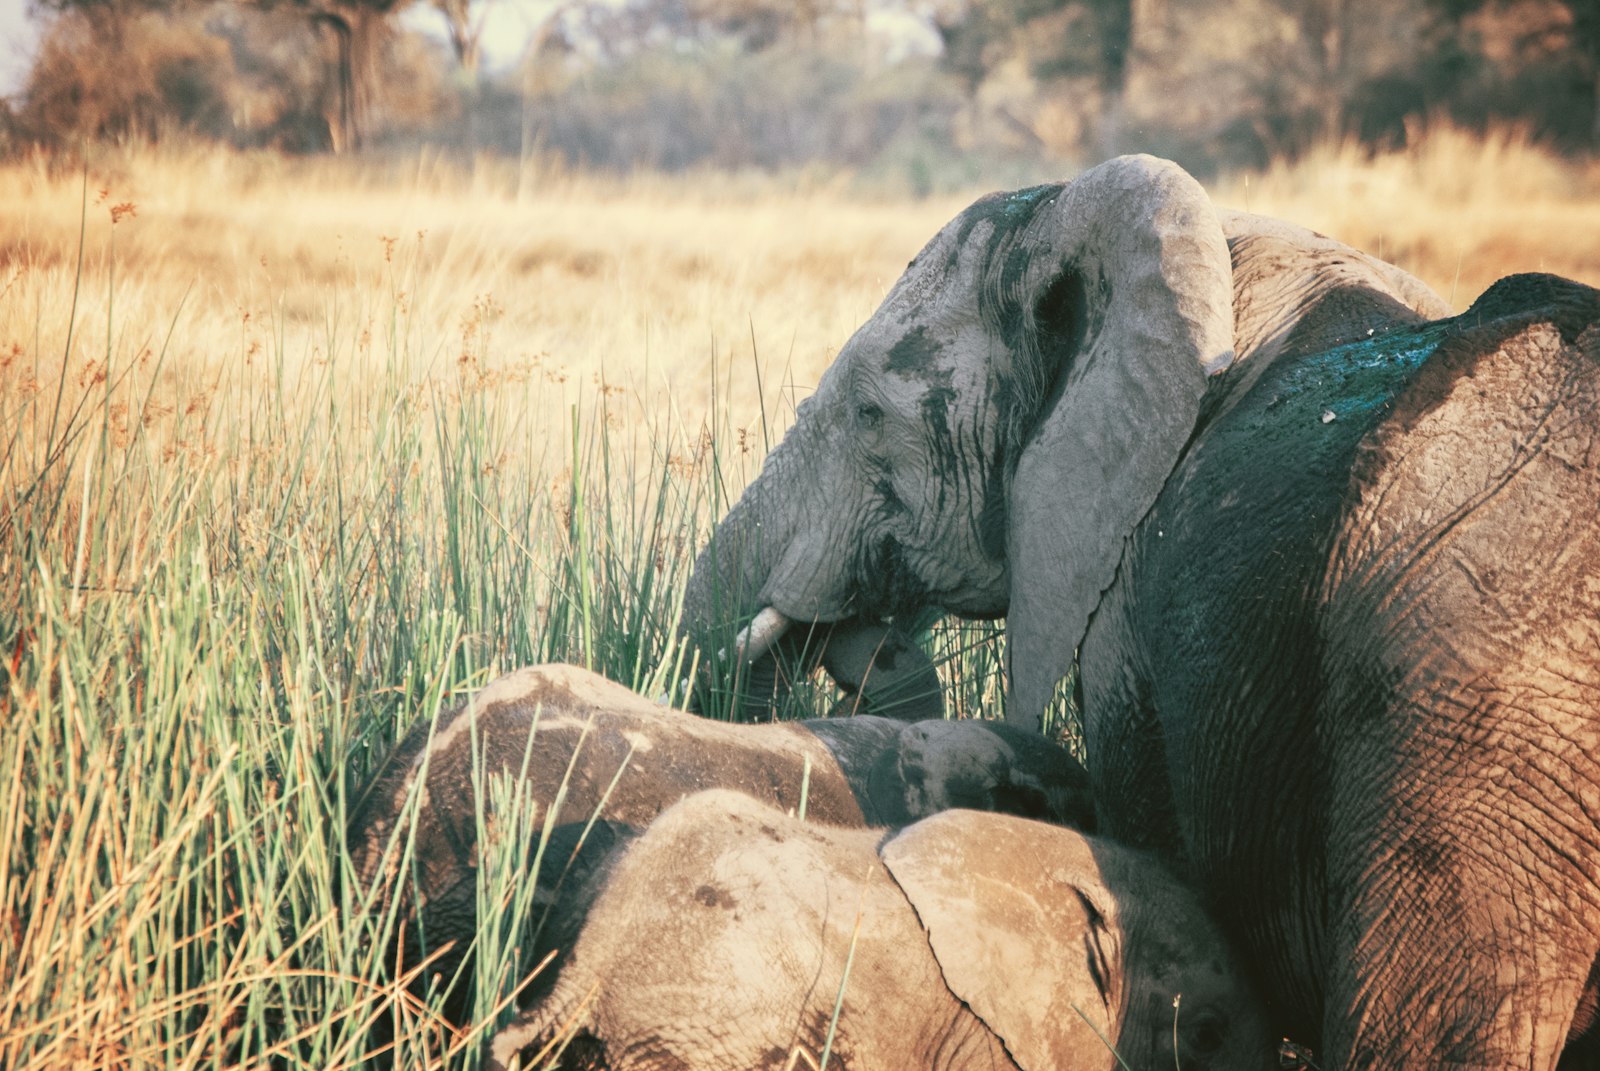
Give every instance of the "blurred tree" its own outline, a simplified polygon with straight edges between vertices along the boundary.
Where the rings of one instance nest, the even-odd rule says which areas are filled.
[[[246,4],[266,11],[284,5],[303,12],[312,27],[331,45],[322,111],[328,125],[330,145],[337,153],[357,149],[368,139],[379,90],[377,73],[385,39],[393,33],[389,21],[401,0],[245,0]],[[58,14],[70,11],[83,12],[97,45],[114,50],[126,31],[127,21],[141,13],[195,11],[213,6],[203,0],[31,0],[36,9]],[[442,4],[452,0],[435,0]]]
[[[939,13],[935,21],[945,44],[945,65],[974,91],[992,73],[1011,60],[1020,59],[1034,79],[1069,95],[1073,83],[1086,83],[1099,100],[1095,128],[1096,149],[1102,156],[1120,152],[1125,101],[1139,20],[1159,12],[1159,0],[976,0],[963,8]]]
[[[1257,17],[1279,29],[1259,43],[1252,58],[1261,97],[1267,98],[1268,125],[1276,128],[1274,151],[1294,154],[1318,139],[1339,139],[1350,133],[1352,103],[1368,85],[1415,65],[1420,43],[1422,10],[1417,0],[1257,0],[1264,9]]]
[[[996,11],[986,4],[977,4],[970,6],[954,6],[938,12],[933,19],[942,44],[942,62],[946,69],[958,77],[970,95],[974,94],[1006,47],[1008,26]]]
[[[1363,0],[1277,0],[1279,7],[1294,21],[1307,63],[1308,86],[1318,134],[1322,136],[1337,136],[1343,131],[1344,105],[1351,92],[1350,82],[1353,65],[1348,47],[1352,36],[1352,22],[1363,14]]]
[[[380,57],[386,37],[394,31],[389,22],[399,0],[289,0],[307,13],[313,25],[323,32],[332,45],[330,91],[324,109],[335,154],[360,149],[369,139],[380,92],[378,74]],[[269,6],[278,0],[255,0]]]
[[[268,145],[299,152],[352,149],[384,128],[441,123],[457,101],[443,89],[442,56],[415,36],[398,32],[386,5],[337,0],[34,0],[52,11],[21,98],[13,108],[20,132],[32,143],[57,144],[83,138],[163,137],[177,132],[247,146]]]
[[[459,67],[470,83],[475,85],[478,79],[484,16],[490,0],[432,0],[433,5],[443,16],[446,22],[451,48]]]
[[[1600,0],[1427,0],[1431,7],[1457,30],[1476,17],[1492,14],[1501,16],[1493,22],[1494,32],[1512,39],[1501,43],[1518,52],[1535,52],[1540,63],[1570,62],[1576,77],[1583,79],[1591,110],[1588,127],[1588,146],[1600,150]]]
[[[175,130],[212,135],[228,117],[231,66],[227,43],[208,35],[193,15],[152,11],[111,10],[106,5],[92,11],[64,9],[45,27],[16,117],[23,131],[34,143],[57,144],[77,138],[156,138]],[[106,21],[114,21],[119,31],[114,41],[106,37]]]

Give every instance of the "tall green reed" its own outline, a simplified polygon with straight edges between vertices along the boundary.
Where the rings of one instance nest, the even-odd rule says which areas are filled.
[[[494,367],[488,345],[459,355],[420,338],[397,308],[380,345],[365,348],[330,294],[327,329],[308,352],[292,352],[286,325],[274,325],[275,351],[234,355],[188,403],[152,417],[161,361],[120,349],[111,329],[104,353],[85,358],[77,341],[33,362],[54,375],[49,392],[0,392],[0,651],[0,1066],[352,1066],[385,1036],[397,1067],[471,1065],[481,1039],[452,1030],[385,957],[385,936],[404,923],[365,898],[349,871],[344,820],[358,785],[402,731],[503,670],[534,661],[577,661],[642,690],[666,691],[676,670],[670,623],[706,506],[697,467],[643,449],[625,459],[609,428],[618,400],[574,409],[555,450],[523,414],[541,410],[538,378],[517,379]],[[497,951],[490,1009],[523,981]],[[495,902],[515,900],[513,866],[488,893]]]
[[[350,1067],[379,1055],[401,1068],[468,1067],[534,965],[520,958],[519,943],[536,913],[520,876],[539,861],[551,814],[521,811],[499,777],[479,787],[479,804],[500,816],[484,850],[501,864],[484,868],[473,1027],[458,1030],[439,1016],[440,990],[421,985],[429,964],[397,966],[388,952],[405,918],[352,874],[344,830],[357,790],[399,735],[500,673],[528,662],[574,661],[650,695],[678,694],[692,658],[672,635],[694,550],[762,455],[719,414],[710,428],[678,425],[605,388],[583,404],[552,407],[544,378],[499,361],[489,302],[474,302],[460,340],[426,338],[402,299],[428,271],[418,248],[394,273],[387,304],[365,309],[358,294],[328,293],[322,330],[308,338],[280,307],[266,349],[220,354],[214,368],[168,367],[165,341],[184,329],[181,310],[143,334],[106,324],[104,348],[90,355],[75,321],[81,266],[61,325],[43,310],[28,360],[48,389],[23,393],[0,381],[0,1001],[0,1067]],[[927,639],[942,661],[955,713],[993,713],[999,698],[999,657],[992,629],[933,624]],[[833,699],[826,687],[804,685],[785,714],[819,714]]]

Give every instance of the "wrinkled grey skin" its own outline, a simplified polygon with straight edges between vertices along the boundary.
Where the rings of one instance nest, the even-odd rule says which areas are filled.
[[[901,636],[878,621],[914,616],[930,607],[977,618],[1007,617],[1009,642],[1029,648],[1018,684],[1025,718],[1035,718],[1072,655],[1056,634],[1076,635],[1115,571],[1121,538],[1147,510],[1198,419],[1209,374],[1234,365],[1233,381],[1246,385],[1289,344],[1327,346],[1448,314],[1448,306],[1422,283],[1390,265],[1292,224],[1243,213],[1216,213],[1197,184],[1173,164],[1128,156],[1093,169],[1078,180],[983,198],[941,231],[915,258],[874,316],[851,338],[755,481],[718,527],[699,559],[685,597],[681,631],[705,651],[727,649],[734,630],[769,605],[796,621],[839,622],[841,635]],[[847,692],[865,671],[858,656],[842,660]],[[1129,419],[1129,406],[1172,414],[1160,422]],[[1075,568],[1061,568],[1064,546],[1077,547]],[[1088,458],[1086,466],[1063,465],[1062,455]]]
[[[1279,1029],[1317,1048],[1323,1068],[1549,1068],[1591,1061],[1600,931],[1600,524],[1600,412],[1595,291],[1546,276],[1517,276],[1496,285],[1459,318],[1399,270],[1289,225],[1213,211],[1200,188],[1169,163],[1125,157],[1068,183],[980,201],[937,235],[848,345],[698,563],[696,574],[800,619],[918,612],[924,604],[1007,619],[1010,717],[1032,726],[1080,648],[1080,698],[1102,832],[1157,849],[1194,879],[1257,977]],[[697,634],[697,591],[689,591],[684,631]]]
[[[873,716],[753,725],[714,722],[661,706],[578,666],[547,665],[526,668],[497,679],[456,710],[414,727],[360,794],[347,834],[355,870],[365,891],[378,882],[404,896],[411,943],[405,959],[457,942],[431,968],[448,981],[460,964],[476,928],[477,798],[493,820],[488,775],[516,778],[528,759],[524,794],[539,805],[534,829],[542,828],[547,808],[566,787],[540,883],[538,902],[571,901],[541,933],[535,963],[548,948],[566,948],[597,870],[614,847],[683,796],[711,787],[733,788],[792,812],[804,800],[810,821],[839,826],[900,826],[950,807],[999,810],[1092,829],[1094,818],[1084,770],[1063,748],[1014,727],[983,721],[901,722]],[[412,883],[394,873],[413,820],[405,801],[415,795]],[[466,986],[458,986],[446,1008],[458,1020],[467,1000]],[[598,811],[599,820],[584,839],[582,829]],[[474,789],[474,748],[482,787]]]
[[[818,1066],[837,1004],[838,1017],[827,1066],[843,1069],[1110,1071],[1118,1065],[1107,1040],[1132,1068],[1214,1071],[1275,1066],[1273,1040],[1219,933],[1191,893],[1150,857],[1071,830],[1003,815],[951,810],[894,834],[823,827],[734,792],[714,791],[691,796],[668,811],[624,852],[607,877],[556,989],[492,1042],[490,1066],[545,1066],[533,1058],[551,1042],[571,1038],[557,1067],[612,1071],[781,1069]]]

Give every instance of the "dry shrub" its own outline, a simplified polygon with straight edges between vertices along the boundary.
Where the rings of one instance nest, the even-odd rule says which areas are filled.
[[[43,140],[77,136],[96,138],[158,135],[173,127],[214,131],[230,114],[229,85],[218,73],[230,66],[226,41],[208,35],[192,16],[153,12],[124,16],[109,12],[68,11],[55,19],[44,35],[28,84],[20,119],[26,129]]]
[[[240,147],[270,147],[296,152],[320,151],[330,146],[329,116],[337,106],[334,42],[308,19],[304,10],[211,3],[165,10],[71,10],[58,15],[46,29],[15,120],[22,140],[47,146],[73,145],[85,140],[158,140],[178,133]],[[383,112],[376,117],[379,133],[410,130],[449,117],[451,104],[438,58],[415,38],[385,29],[379,43],[379,80],[385,87]]]

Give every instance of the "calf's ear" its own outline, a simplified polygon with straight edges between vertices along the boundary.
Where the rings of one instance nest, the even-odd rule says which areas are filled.
[[[887,841],[880,851],[884,863],[918,915],[951,993],[966,1004],[992,1030],[1024,1071],[1098,1065],[1085,1056],[1103,1050],[1108,1071],[1117,1064],[1110,1045],[1118,1035],[1123,1004],[1122,945],[1118,907],[1101,881],[1088,839],[1074,831],[1011,816],[973,811],[949,811],[916,823]]]

